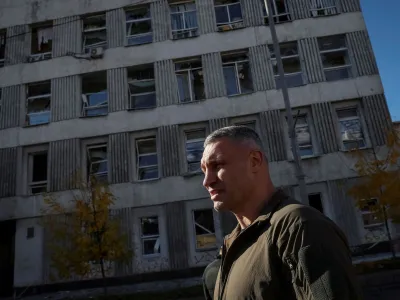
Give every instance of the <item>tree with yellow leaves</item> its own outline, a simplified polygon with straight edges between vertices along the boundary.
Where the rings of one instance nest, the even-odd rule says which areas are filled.
[[[101,275],[103,282],[104,293],[107,294],[107,288],[105,280],[115,264],[125,263],[132,258],[132,252],[129,248],[127,236],[121,233],[119,219],[111,213],[111,207],[115,201],[115,197],[110,191],[108,185],[91,177],[88,183],[79,179],[79,190],[73,193],[72,200],[66,204],[61,203],[52,193],[44,196],[46,207],[44,211],[43,225],[49,237],[47,246],[51,257],[51,266],[57,274],[51,274],[53,278],[64,279],[70,279],[74,276],[82,279],[95,277]]]
[[[349,195],[355,199],[358,207],[363,210],[370,211],[369,217],[375,220],[384,223],[386,236],[390,243],[393,257],[396,255],[389,227],[389,219],[394,223],[400,223],[400,171],[399,167],[400,157],[400,134],[396,129],[392,128],[387,133],[386,143],[383,147],[368,149],[356,149],[352,151],[355,154],[357,161],[354,168],[360,177],[356,185],[352,186],[348,191]]]

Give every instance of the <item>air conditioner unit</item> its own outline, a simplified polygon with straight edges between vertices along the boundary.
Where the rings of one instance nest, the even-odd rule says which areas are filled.
[[[98,58],[102,58],[104,54],[104,51],[102,47],[96,47],[98,48],[94,48],[90,50],[90,57],[95,59]]]

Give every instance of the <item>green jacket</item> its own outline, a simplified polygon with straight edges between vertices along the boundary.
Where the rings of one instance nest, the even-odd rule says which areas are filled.
[[[229,236],[225,237],[222,249],[221,267],[217,277],[214,294],[214,300],[279,299],[305,299],[326,300],[330,299],[347,300],[363,299],[353,270],[350,250],[345,236],[335,223],[313,208],[303,205],[287,196],[281,191],[277,191],[270,200],[256,221],[247,228],[241,232],[239,225]]]

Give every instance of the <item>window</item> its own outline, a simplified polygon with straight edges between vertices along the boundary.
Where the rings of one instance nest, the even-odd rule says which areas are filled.
[[[302,70],[298,51],[298,47],[297,42],[290,42],[288,43],[283,43],[279,45],[285,77],[286,83],[288,87],[295,87],[300,86],[304,84]],[[275,78],[276,86],[279,90],[282,86],[281,80],[280,80],[278,67],[275,54],[274,48],[271,44],[269,47]]]
[[[201,210],[193,210],[193,220],[195,229],[196,241],[195,239],[196,246],[196,250],[204,250],[211,249],[216,247],[216,237],[214,223],[214,219],[212,209],[205,209]]]
[[[97,72],[83,75],[82,80],[82,116],[88,117],[93,116],[99,116],[108,114],[108,105],[107,82],[107,77],[106,72]]]
[[[4,65],[5,57],[6,39],[6,31],[4,30],[5,31],[0,31],[0,67],[3,67]]]
[[[295,120],[295,131],[297,142],[299,146],[300,156],[302,157],[306,157],[313,156],[314,154],[312,140],[312,136],[310,131],[310,127],[308,121],[307,115],[300,115],[302,116],[297,116]]]
[[[243,19],[242,14],[241,5],[239,0],[215,0],[215,8],[216,20],[217,26],[219,30],[224,31],[243,27]]]
[[[160,242],[159,223],[157,215],[156,216],[148,217],[141,218],[141,229],[142,249],[142,253],[144,256],[151,255],[156,255],[160,254]]]
[[[344,149],[348,150],[366,147],[366,143],[364,137],[361,121],[357,107],[349,108],[341,109],[337,110],[337,115],[339,122],[339,127],[341,139]]]
[[[130,109],[141,109],[152,108],[156,107],[156,91],[154,75],[154,70],[153,66],[142,66],[144,67],[132,68],[128,69],[128,80],[130,100]]]
[[[311,16],[313,17],[324,16],[333,15],[338,13],[336,5],[336,0],[310,0],[311,4]]]
[[[89,53],[91,49],[99,47],[103,48],[107,48],[107,38],[106,21],[106,17],[104,13],[100,15],[96,15],[87,17],[83,20],[83,49],[84,53]]]
[[[44,82],[38,83],[28,85],[27,90],[27,104],[26,125],[34,125],[45,124],[50,122],[50,115],[51,93],[51,83],[48,81]]]
[[[334,81],[342,79],[346,79],[351,77],[351,63],[349,57],[348,50],[346,44],[346,37],[343,35],[334,36],[324,37],[318,38],[319,48],[324,70],[326,81]]]
[[[315,194],[310,194],[308,195],[309,205],[314,208],[321,212],[322,213],[324,213],[323,208],[321,196],[321,194],[319,193]]]
[[[92,175],[93,176],[100,182],[107,181],[108,177],[108,161],[107,144],[98,144],[92,145],[86,147],[87,153],[87,175],[88,181]]]
[[[38,152],[29,154],[29,190],[31,194],[38,194],[42,193],[47,192],[47,176],[48,156],[47,152]]]
[[[137,171],[137,180],[144,180],[157,179],[159,178],[158,167],[158,158],[157,151],[156,138],[155,137],[151,138],[141,139],[136,141]]]
[[[272,6],[272,13],[274,21],[274,23],[281,23],[291,21],[291,18],[287,4],[287,0],[276,0],[271,2]],[[269,25],[269,20],[266,12],[264,0],[261,0],[263,9],[263,13],[265,22],[265,24]]]
[[[198,35],[197,31],[198,31],[196,4],[192,2],[187,3],[171,4],[170,8],[171,14],[171,19],[172,33],[173,39],[179,39],[193,37]]]
[[[247,53],[236,53],[238,54],[226,55],[222,55],[223,70],[227,92],[228,96],[230,96],[249,93],[253,92],[253,86],[251,74],[250,66],[248,58]]]
[[[45,58],[51,58],[53,33],[53,28],[50,26],[44,26],[42,27],[33,27],[31,30],[32,37],[31,40],[31,56]]]
[[[175,65],[175,70],[177,78],[179,94],[179,99],[181,103],[191,102],[203,99],[205,98],[204,80],[203,76],[202,65],[201,60],[189,60],[191,61],[177,62]]]
[[[151,17],[151,13],[149,7],[142,7],[136,9],[128,10],[126,13],[126,31],[127,45],[138,45],[147,43],[151,43],[153,40],[152,28]]]
[[[363,224],[364,228],[371,231],[382,229],[383,229],[384,225],[383,223],[379,205],[378,204],[378,200],[376,199],[371,199],[367,200],[363,200],[360,204],[360,208],[362,216]]]
[[[205,135],[206,135],[204,128],[203,130],[198,130],[190,131],[186,132],[186,157],[188,169],[188,172],[201,172],[200,163],[204,148]]]

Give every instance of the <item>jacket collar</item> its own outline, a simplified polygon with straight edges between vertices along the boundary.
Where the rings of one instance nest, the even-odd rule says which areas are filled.
[[[280,204],[282,200],[288,197],[282,189],[277,189],[274,193],[265,203],[259,214],[259,216],[248,228],[260,225],[262,223],[270,218]],[[238,224],[235,228],[230,234],[226,236],[225,241],[225,245],[227,250],[242,231],[240,224]]]

